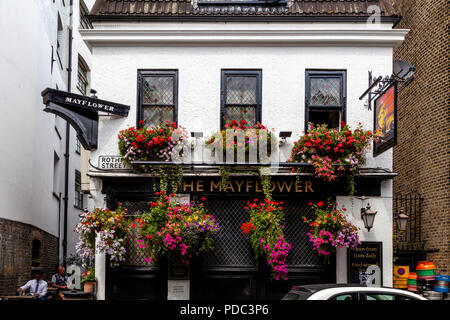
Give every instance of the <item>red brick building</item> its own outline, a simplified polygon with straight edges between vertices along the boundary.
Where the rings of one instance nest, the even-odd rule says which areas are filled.
[[[450,44],[448,36],[449,5],[447,0],[393,0],[402,18],[395,28],[411,30],[402,45],[395,50],[394,59],[406,60],[417,68],[412,82],[399,94],[398,111],[398,136],[397,145],[394,149],[394,171],[399,174],[394,180],[394,193],[403,196],[403,204],[398,203],[398,207],[407,205],[410,227],[405,235],[399,238],[399,252],[403,251],[403,258],[432,260],[437,266],[437,273],[446,274],[450,271],[450,157],[450,134],[449,91],[450,84],[449,65]],[[404,200],[406,194],[413,195],[413,202]]]

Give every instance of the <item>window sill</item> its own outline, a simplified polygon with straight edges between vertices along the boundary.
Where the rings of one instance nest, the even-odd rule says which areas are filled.
[[[73,206],[73,207],[79,210],[84,211],[85,208],[82,208],[76,205]]]

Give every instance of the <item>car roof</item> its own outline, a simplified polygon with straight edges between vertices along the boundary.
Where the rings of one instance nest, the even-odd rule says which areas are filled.
[[[389,287],[372,287],[364,285],[352,284],[313,284],[315,285],[310,285],[294,286],[289,293],[293,293],[301,295],[305,297],[309,296],[308,299],[312,298],[317,299],[330,297],[340,293],[349,292],[373,292],[399,294],[413,297],[417,299],[428,300],[421,296],[405,290],[397,289]]]
[[[299,291],[308,292],[312,294],[321,290],[333,288],[357,287],[368,287],[364,285],[354,284],[339,284],[333,283],[335,284],[317,284],[303,285],[293,286],[291,290],[292,291]]]

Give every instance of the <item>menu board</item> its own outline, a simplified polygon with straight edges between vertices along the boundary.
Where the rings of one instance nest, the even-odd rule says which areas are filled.
[[[368,280],[370,283],[375,277],[379,277],[380,284],[383,285],[382,281],[383,277],[382,260],[382,242],[362,242],[360,246],[356,248],[349,248],[348,253],[348,283],[363,284],[367,284]]]

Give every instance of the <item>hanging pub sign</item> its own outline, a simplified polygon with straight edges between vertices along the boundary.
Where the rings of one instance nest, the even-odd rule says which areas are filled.
[[[355,248],[348,248],[348,283],[361,284],[366,284],[372,281],[373,277],[378,277],[382,286],[382,242],[362,242],[360,246]],[[375,269],[379,270],[381,271],[379,275],[376,274]]]
[[[98,129],[98,112],[100,111],[124,117],[128,115],[130,106],[98,99],[94,97],[90,97],[48,88],[41,93],[43,97],[43,102],[46,106],[44,111],[55,114],[69,122],[77,132],[77,136],[84,149],[89,150],[97,149]]]
[[[375,133],[373,155],[375,157],[387,150],[391,148],[396,144],[397,136],[397,82],[395,81],[375,100],[374,113],[374,135]]]

